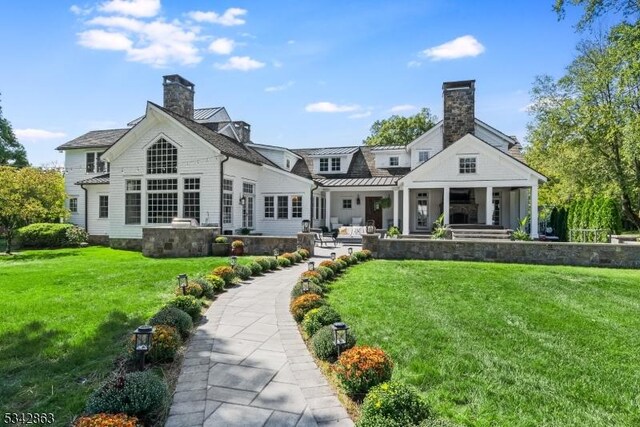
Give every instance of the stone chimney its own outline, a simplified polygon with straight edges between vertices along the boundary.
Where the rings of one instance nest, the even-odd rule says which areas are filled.
[[[185,79],[178,74],[163,76],[164,100],[163,104],[165,108],[179,115],[193,120],[194,114],[194,84]]]
[[[234,129],[237,134],[239,138],[241,143],[251,143],[250,132],[250,125],[243,121],[234,121],[233,123]]]
[[[475,124],[475,80],[466,80],[468,81],[444,82],[442,87],[443,91],[444,106],[443,125],[443,148],[446,148],[468,133],[474,134]]]

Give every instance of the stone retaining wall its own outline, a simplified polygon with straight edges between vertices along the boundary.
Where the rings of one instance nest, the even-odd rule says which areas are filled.
[[[110,241],[109,236],[105,235],[89,235],[88,238],[88,243],[95,245],[108,246],[110,245]]]
[[[410,238],[402,239],[381,239],[376,235],[365,235],[363,239],[363,249],[368,249],[372,251],[375,257],[382,259],[411,259],[477,261],[532,264],[564,265],[610,267],[635,268],[640,268],[640,246],[624,244],[609,244],[546,242],[482,241],[464,241],[415,239]]]
[[[143,255],[150,257],[190,257],[207,256],[211,255],[211,245],[215,236],[219,233],[219,228],[210,227],[177,228],[171,227],[150,227],[143,228],[142,251]]]
[[[111,248],[124,250],[141,251],[142,249],[142,239],[128,238],[109,238],[109,245]]]

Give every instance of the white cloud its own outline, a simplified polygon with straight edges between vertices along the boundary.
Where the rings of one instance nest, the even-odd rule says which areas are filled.
[[[353,112],[358,110],[361,108],[357,105],[340,105],[333,103],[324,101],[320,102],[309,104],[304,108],[308,112],[333,113],[348,112]]]
[[[207,12],[199,11],[188,12],[188,16],[197,22],[213,23],[225,26],[232,26],[243,25],[246,21],[240,17],[246,15],[247,11],[246,9],[238,8],[228,8],[221,16],[215,12],[211,11]]]
[[[407,62],[407,67],[410,68],[416,68],[421,66],[421,62],[414,60]]]
[[[209,46],[209,51],[220,55],[227,55],[231,54],[235,47],[235,43],[234,40],[227,38],[218,38],[213,41]]]
[[[395,113],[411,111],[417,110],[417,107],[413,105],[409,104],[400,104],[402,105],[397,105],[392,107],[389,112]]]
[[[160,0],[110,0],[101,4],[99,8],[102,12],[133,16],[136,17],[155,17],[159,12],[161,7]]]
[[[92,8],[83,8],[77,5],[72,5],[69,10],[74,14],[80,16],[87,15],[92,12]]]
[[[64,132],[56,132],[39,129],[26,128],[28,129],[17,129],[14,131],[16,136],[19,140],[24,140],[35,141],[60,138],[67,136]]]
[[[465,57],[474,57],[479,55],[485,51],[485,47],[476,39],[470,35],[465,35],[440,45],[432,47],[422,51],[422,54],[435,61],[457,59]]]
[[[348,118],[353,119],[357,119],[369,117],[372,114],[371,111],[367,111],[360,113],[356,113],[348,116]]]
[[[83,46],[92,49],[105,50],[128,51],[132,46],[132,41],[127,38],[124,34],[105,31],[103,30],[90,30],[78,34],[79,39],[78,43]]]
[[[247,56],[240,57],[236,56],[230,58],[226,63],[220,64],[215,64],[215,67],[222,70],[233,70],[248,71],[258,69],[264,67],[265,63],[255,60]]]
[[[285,90],[289,88],[294,85],[294,81],[290,81],[286,83],[281,85],[274,86],[270,86],[265,88],[265,92],[276,92]]]

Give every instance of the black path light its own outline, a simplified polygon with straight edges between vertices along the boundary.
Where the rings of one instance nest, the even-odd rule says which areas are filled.
[[[302,232],[305,233],[309,233],[310,231],[310,224],[311,224],[310,220],[306,219],[302,221]]]
[[[330,255],[332,261],[335,261],[336,257],[336,253],[335,252],[331,252]]]
[[[348,249],[348,254],[350,257],[353,253],[353,249],[354,248],[350,247]]]
[[[341,322],[337,322],[332,324],[333,335],[334,339],[334,343],[337,349],[338,355],[339,356],[341,352],[343,347],[347,344],[347,338],[349,327],[345,323]]]
[[[279,255],[279,251],[277,248],[273,250],[273,255],[276,259],[277,260]]]
[[[188,283],[188,278],[187,274],[179,274],[177,277],[179,289],[180,287],[182,290],[183,295],[186,295],[186,290]]]
[[[237,264],[237,256],[234,255],[230,257],[229,262],[231,266],[231,267],[235,267]]]
[[[314,271],[315,269],[315,262],[313,261],[309,261],[308,264],[308,271]]]
[[[148,325],[139,326],[134,332],[135,340],[135,350],[139,360],[139,367],[141,371],[144,370],[145,360],[145,356],[147,352],[151,349],[152,343],[152,337],[153,327]]]
[[[302,279],[302,292],[304,293],[308,293],[310,289],[309,288],[309,282],[310,282],[309,278],[306,277]]]

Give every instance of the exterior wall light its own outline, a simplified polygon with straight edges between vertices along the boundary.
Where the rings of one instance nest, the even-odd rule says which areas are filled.
[[[353,253],[353,249],[354,248],[350,247],[348,249],[348,254],[350,257]]]
[[[311,224],[310,220],[306,219],[302,221],[302,232],[305,233],[309,233]]]

